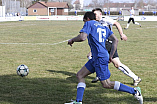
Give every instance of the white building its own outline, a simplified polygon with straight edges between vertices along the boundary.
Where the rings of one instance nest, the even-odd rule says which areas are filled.
[[[84,2],[84,0],[80,0],[80,9],[83,10]]]
[[[5,6],[0,6],[0,17],[5,17]]]
[[[74,10],[83,10],[84,4],[84,0],[75,0],[73,4]]]

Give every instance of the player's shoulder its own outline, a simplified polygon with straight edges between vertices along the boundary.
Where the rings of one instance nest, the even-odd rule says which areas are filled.
[[[89,20],[91,21],[87,21],[86,23],[90,23],[90,24],[98,22],[95,20]]]
[[[92,25],[96,22],[93,20],[92,20],[85,22],[84,26],[85,25]]]
[[[107,21],[105,22],[109,21],[113,21],[113,19],[108,16],[106,16],[102,18],[102,21]]]
[[[94,20],[89,20],[91,21],[88,21],[84,24],[86,25],[87,23],[87,25],[92,27],[96,26],[96,27],[100,25],[101,25],[98,21]]]
[[[103,16],[102,19],[112,19],[108,16]]]

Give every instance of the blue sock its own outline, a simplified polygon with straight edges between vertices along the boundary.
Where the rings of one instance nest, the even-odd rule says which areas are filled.
[[[117,81],[115,81],[115,84],[114,89],[120,91],[129,93],[134,95],[135,93],[136,95],[136,90],[135,92],[134,88],[128,86],[121,83]]]
[[[79,82],[77,88],[77,92],[76,101],[78,102],[82,102],[84,91],[86,86],[85,83],[80,82],[80,84]]]
[[[134,88],[128,86],[121,83],[120,82],[120,86],[119,91],[127,92],[134,95],[135,93],[136,95],[136,90],[135,92]]]
[[[82,102],[84,92],[84,88],[83,87],[79,87],[78,89],[77,87],[77,94],[76,101],[78,102]]]

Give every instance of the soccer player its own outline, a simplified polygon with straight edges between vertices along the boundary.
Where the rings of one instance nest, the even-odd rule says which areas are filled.
[[[134,17],[135,13],[134,12],[134,8],[132,6],[130,12],[129,10],[130,14],[130,17],[127,24],[127,25],[128,26],[123,29],[128,29],[131,21],[134,23],[132,24],[140,25],[141,28],[141,24],[137,22],[134,21]]]
[[[123,33],[122,27],[121,26],[118,22],[113,20],[113,19],[107,17],[103,18],[102,17],[102,10],[99,8],[95,8],[97,9],[93,9],[92,13],[93,11],[96,15],[96,20],[104,26],[106,26],[110,28],[111,30],[112,28],[112,26],[116,26],[117,30],[118,29],[121,39],[121,40],[125,40],[125,41],[127,40],[127,36],[124,34]],[[119,58],[117,50],[117,48],[112,58],[112,62],[116,68],[120,70],[125,74],[133,79],[133,83],[135,87],[136,86],[140,83],[141,79],[142,78],[140,78],[131,71],[126,65],[122,64]],[[107,49],[109,54],[110,54],[112,45],[111,37],[110,36],[107,40],[105,46],[106,44],[106,49]],[[99,81],[99,79],[97,76],[93,81],[92,79],[92,83],[97,83],[95,82]],[[90,53],[86,56],[90,59],[92,58],[91,55],[91,53]]]
[[[77,36],[69,40],[68,43],[71,47],[75,42],[81,42],[86,40],[87,37],[88,39],[88,43],[90,47],[92,54],[92,59],[88,60],[88,62],[78,71],[77,76],[78,81],[77,90],[76,101],[73,101],[69,103],[64,103],[67,104],[82,104],[82,102],[84,91],[86,87],[85,81],[85,77],[95,72],[99,78],[100,81],[103,87],[109,89],[114,89],[118,91],[121,91],[129,93],[133,95],[134,95],[135,98],[140,101],[140,104],[143,104],[143,98],[141,94],[141,91],[139,87],[133,88],[125,85],[117,81],[110,81],[110,72],[108,68],[108,62],[112,61],[112,58],[117,47],[118,41],[118,39],[114,36],[113,32],[106,27],[101,25],[100,23],[95,20],[96,18],[94,13],[92,12],[86,12],[84,16],[83,20],[85,23],[83,27],[80,31],[80,34]],[[112,46],[111,51],[109,56],[108,52],[105,46],[105,42],[108,37],[113,37],[111,38],[112,42]]]

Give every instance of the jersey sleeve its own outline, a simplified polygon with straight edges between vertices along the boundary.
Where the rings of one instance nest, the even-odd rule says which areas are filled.
[[[106,28],[106,32],[107,32],[106,37],[108,40],[108,36],[109,38],[113,33],[107,26]]]
[[[108,17],[106,17],[105,16],[104,21],[106,21],[107,25],[113,25],[116,21]]]
[[[81,28],[80,33],[85,33],[89,35],[91,30],[90,23],[87,21],[84,25],[82,29]]]

